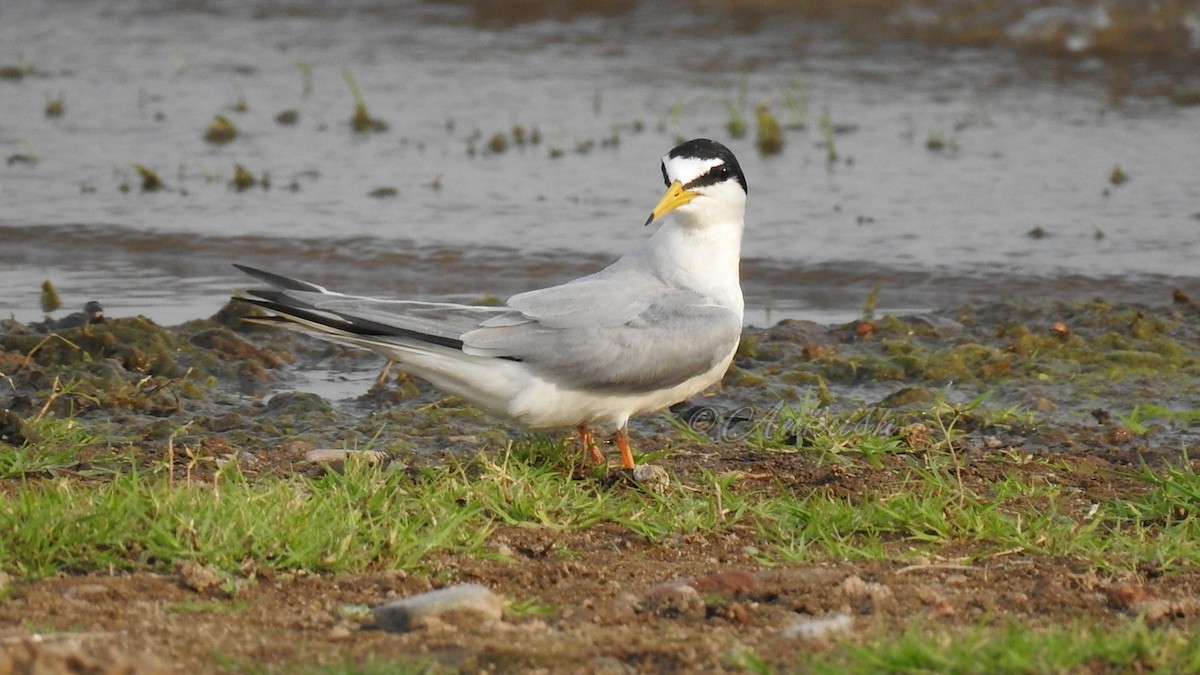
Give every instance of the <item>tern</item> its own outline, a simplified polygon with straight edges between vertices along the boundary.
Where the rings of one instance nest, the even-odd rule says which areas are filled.
[[[499,308],[338,294],[318,285],[241,265],[235,266],[272,288],[250,290],[234,299],[262,307],[269,315],[249,320],[301,329],[381,353],[399,368],[481,408],[535,430],[574,428],[593,461],[605,461],[594,439],[597,432],[612,434],[624,468],[635,467],[628,434],[629,418],[658,411],[696,395],[721,379],[735,356],[741,334],[744,305],[738,274],[748,185],[734,154],[719,142],[698,138],[676,146],[660,160],[666,190],[645,223],[663,222],[643,243],[604,269],[564,284],[517,294]]]

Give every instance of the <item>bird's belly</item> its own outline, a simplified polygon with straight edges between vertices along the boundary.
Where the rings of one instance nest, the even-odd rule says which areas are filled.
[[[728,357],[705,373],[689,379],[670,388],[643,392],[604,392],[586,391],[564,388],[552,382],[537,380],[511,401],[508,414],[530,429],[552,429],[588,425],[604,431],[614,431],[623,426],[631,417],[661,410],[695,395],[721,379],[734,357],[732,351]]]

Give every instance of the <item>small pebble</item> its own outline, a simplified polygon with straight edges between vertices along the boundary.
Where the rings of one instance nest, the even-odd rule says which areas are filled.
[[[783,629],[781,636],[785,638],[799,638],[809,640],[827,638],[837,634],[850,632],[853,625],[853,617],[843,613],[838,613],[827,617],[804,619],[795,622]]]
[[[728,596],[752,593],[758,591],[762,585],[757,574],[748,570],[734,569],[715,573],[693,579],[688,584],[702,595],[719,594]]]
[[[305,454],[306,461],[323,464],[330,464],[338,462],[343,462],[352,457],[373,464],[383,461],[387,456],[385,452],[370,450],[328,449],[322,448],[309,450]]]
[[[1109,607],[1120,610],[1125,610],[1154,599],[1154,595],[1142,586],[1129,583],[1116,583],[1105,589],[1105,593]]]
[[[486,587],[478,584],[459,584],[393,601],[371,608],[378,626],[384,630],[402,632],[433,623],[477,623],[490,620],[501,621],[503,610],[503,602],[499,596]],[[436,618],[438,622],[429,621]]]
[[[204,593],[220,588],[224,580],[222,573],[216,567],[191,560],[182,560],[175,564],[175,572],[180,578],[183,585],[197,592]]]
[[[640,605],[643,610],[664,616],[697,615],[702,616],[705,610],[705,603],[699,592],[689,584],[679,581],[673,581],[658,584],[647,590],[643,595]]]
[[[78,600],[89,601],[100,600],[105,598],[111,594],[111,588],[100,584],[79,584],[66,589],[63,594],[65,598]]]
[[[635,482],[652,492],[661,494],[665,493],[670,483],[669,475],[665,469],[659,466],[647,464],[642,464],[633,468],[632,472],[632,476]]]

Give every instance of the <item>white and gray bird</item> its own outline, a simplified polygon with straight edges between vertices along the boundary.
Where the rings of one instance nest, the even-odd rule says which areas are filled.
[[[488,411],[536,430],[575,428],[593,460],[604,461],[594,439],[594,430],[614,434],[624,468],[634,468],[626,424],[631,417],[661,410],[695,395],[721,379],[734,357],[741,333],[744,305],[739,279],[740,250],[748,183],[734,155],[722,143],[700,138],[680,144],[661,159],[662,176],[668,188],[645,224],[672,214],[644,243],[602,270],[558,286],[517,294],[500,308],[344,295],[314,284],[239,265],[241,270],[274,287],[237,298],[273,313],[256,321],[306,329],[321,335],[373,350],[394,361],[396,366]]]

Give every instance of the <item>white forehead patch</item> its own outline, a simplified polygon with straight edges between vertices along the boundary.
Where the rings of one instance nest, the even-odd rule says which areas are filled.
[[[662,160],[668,182],[677,181],[686,184],[706,173],[709,169],[724,163],[720,158],[700,158],[683,156],[675,157],[667,155]]]

